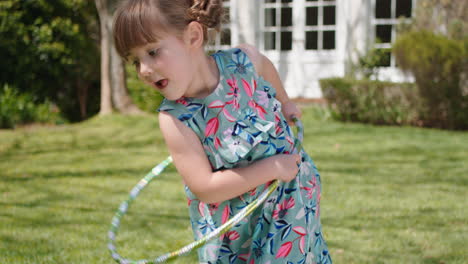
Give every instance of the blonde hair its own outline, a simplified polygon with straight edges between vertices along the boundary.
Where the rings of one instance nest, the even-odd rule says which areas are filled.
[[[223,9],[221,0],[125,0],[120,5],[116,11],[113,29],[114,42],[119,55],[126,58],[131,49],[138,46],[157,41],[166,34],[173,34],[180,35],[188,24],[193,21],[200,23],[203,27],[205,44],[209,35],[207,33],[208,29],[214,29],[219,31],[221,25]]]

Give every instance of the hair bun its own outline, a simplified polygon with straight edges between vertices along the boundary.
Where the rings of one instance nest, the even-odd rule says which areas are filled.
[[[188,16],[191,21],[196,21],[209,28],[219,29],[222,19],[223,8],[221,0],[193,0],[193,4],[188,10]]]

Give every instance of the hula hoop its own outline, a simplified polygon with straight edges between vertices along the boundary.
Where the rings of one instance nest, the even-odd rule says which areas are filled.
[[[240,211],[225,223],[200,239],[172,252],[164,254],[152,260],[145,259],[137,260],[133,260],[124,258],[118,254],[115,244],[115,239],[120,225],[121,219],[127,212],[132,202],[136,199],[140,192],[172,162],[172,157],[170,156],[156,166],[143,178],[135,185],[131,191],[127,200],[121,203],[111,222],[111,227],[108,233],[108,248],[113,259],[120,264],[148,264],[163,263],[167,261],[189,253],[191,251],[200,247],[210,240],[223,234],[236,225],[244,218],[249,215],[262,204],[271,193],[280,185],[278,180],[273,181],[266,190],[261,193],[260,196]],[[302,122],[294,116],[293,120],[297,129],[297,136],[294,143],[293,153],[299,153],[302,148],[303,134],[303,129]]]

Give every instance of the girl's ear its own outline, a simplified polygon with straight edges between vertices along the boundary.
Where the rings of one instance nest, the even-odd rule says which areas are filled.
[[[185,43],[191,47],[196,48],[202,47],[204,42],[204,36],[203,29],[202,25],[198,22],[194,21],[191,21],[187,26],[184,32],[184,37]]]

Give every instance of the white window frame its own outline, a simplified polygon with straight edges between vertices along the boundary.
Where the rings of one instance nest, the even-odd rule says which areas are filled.
[[[321,52],[336,51],[338,46],[337,39],[338,39],[337,32],[338,26],[337,28],[338,18],[337,13],[338,9],[336,1],[330,1],[319,0],[315,1],[305,1],[303,9],[305,13],[304,16],[304,25],[303,23],[304,29],[304,38],[305,40],[305,35],[307,31],[318,31],[317,46],[317,50],[306,50],[306,44],[304,41],[304,50],[309,51],[319,51]],[[324,6],[335,6],[335,25],[323,25],[324,13]],[[317,25],[311,26],[306,24],[306,12],[305,10],[309,7],[317,7],[318,11],[318,21]],[[334,49],[323,49],[323,31],[335,31],[335,38]]]
[[[338,4],[343,4],[338,0],[331,1],[319,0],[310,3],[305,0],[294,0],[289,3],[283,3],[279,0],[275,3],[265,3],[264,0],[258,0],[260,3],[258,23],[259,25],[259,31],[257,35],[258,42],[258,46],[270,59],[277,60],[283,60],[291,58],[299,58],[304,62],[321,62],[325,63],[334,62],[341,58],[342,41],[344,41],[341,35],[340,17],[342,11]],[[322,49],[323,41],[323,33],[319,33],[319,48],[315,50],[306,50],[306,30],[326,31],[331,30],[335,31],[335,45],[334,49]],[[293,16],[293,25],[288,27],[283,27],[279,26],[281,13],[277,11],[276,16],[277,25],[273,27],[265,27],[265,8],[274,8],[279,9],[282,7],[292,7]],[[306,7],[311,6],[318,6],[318,25],[314,26],[306,26]],[[323,25],[323,6],[335,6],[335,25]],[[292,50],[281,50],[280,44],[281,40],[280,35],[280,31],[292,31]],[[274,32],[277,34],[275,48],[274,50],[265,50],[264,32]]]
[[[294,5],[294,1],[287,3],[282,3],[278,1],[274,3],[267,3],[263,0],[261,0],[259,20],[260,18],[260,32],[259,36],[260,40],[260,48],[267,52],[274,52],[272,51],[280,52],[284,52],[288,53],[292,50],[281,50],[281,32],[288,31],[292,32],[292,37],[291,41],[294,42],[294,14],[295,10]],[[281,12],[277,11],[285,7],[292,8],[292,26],[284,27],[280,25],[281,17]],[[265,9],[272,8],[277,9],[275,18],[276,24],[275,26],[265,26]],[[276,36],[275,39],[275,49],[271,50],[265,50],[265,43],[264,34],[267,32],[274,32]],[[293,45],[293,43],[290,44]]]
[[[372,0],[372,6],[371,4],[372,13],[372,17],[371,21],[372,29],[373,34],[371,34],[372,38],[371,39],[372,47],[376,49],[391,49],[393,44],[396,39],[396,29],[397,25],[401,22],[400,18],[396,17],[396,4],[397,0],[391,0],[391,18],[376,18],[376,10],[377,0]],[[377,36],[376,35],[376,29],[378,25],[391,25],[391,39],[390,43],[376,43]],[[411,7],[411,17],[403,20],[404,21],[410,21],[414,17],[415,13],[415,9],[417,0],[406,0],[411,2],[412,6]],[[380,68],[395,68],[396,64],[395,59],[393,54],[390,54],[390,66],[380,66]]]

